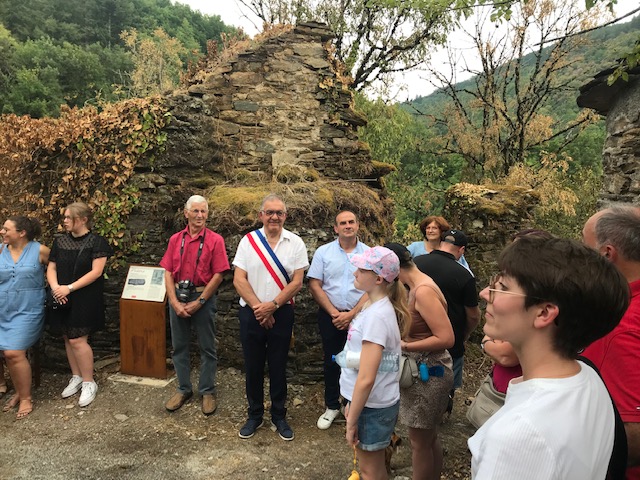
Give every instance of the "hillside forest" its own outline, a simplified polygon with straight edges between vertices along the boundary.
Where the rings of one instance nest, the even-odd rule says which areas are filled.
[[[505,19],[506,33],[498,39],[492,31],[492,18],[468,35],[474,39],[483,65],[471,79],[459,83],[434,69],[431,81],[438,87],[434,94],[401,104],[367,96],[367,89],[356,92],[356,107],[368,116],[369,124],[360,130],[360,137],[370,145],[373,159],[395,165],[396,171],[387,177],[387,186],[396,205],[397,239],[406,241],[419,238],[418,223],[426,214],[441,213],[445,189],[456,183],[518,183],[538,190],[542,198],[535,223],[558,234],[574,236],[587,215],[593,210],[601,184],[601,151],[604,139],[604,122],[592,112],[579,110],[576,103],[578,88],[598,72],[613,65],[639,36],[640,17],[619,25],[613,25],[582,35],[572,35],[590,25],[598,11],[562,10],[576,5],[558,0],[549,2],[529,2]],[[0,114],[37,117],[58,117],[61,108],[91,106],[104,110],[112,102],[165,92],[181,85],[201,60],[212,56],[244,36],[243,32],[223,23],[219,16],[207,16],[166,0],[0,0]],[[536,43],[530,32],[546,32],[547,37]]]

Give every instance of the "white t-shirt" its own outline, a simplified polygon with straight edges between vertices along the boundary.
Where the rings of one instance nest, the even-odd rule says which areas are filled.
[[[361,353],[363,341],[368,341],[383,346],[385,352],[392,352],[400,355],[400,334],[395,311],[388,297],[384,297],[365,308],[350,323],[345,350]],[[384,408],[394,405],[400,399],[398,372],[378,372],[372,389],[365,406],[371,408]],[[358,374],[358,370],[350,368],[343,368],[340,377],[340,391],[343,397],[351,401]]]
[[[480,480],[601,480],[605,478],[614,440],[614,415],[610,397],[601,379],[593,369],[580,362],[581,372],[569,378],[555,379],[534,379],[523,382],[521,376],[510,382],[504,406],[483,425],[467,442],[472,455],[472,479]]]
[[[281,291],[271,275],[245,235],[240,241],[232,264],[247,272],[247,279],[258,299],[262,302],[272,301]],[[273,250],[291,279],[295,271],[301,269],[306,269],[309,265],[306,247],[302,239],[290,231],[283,229],[279,241]],[[240,298],[240,306],[246,306],[245,300]],[[264,228],[259,229],[264,236]]]

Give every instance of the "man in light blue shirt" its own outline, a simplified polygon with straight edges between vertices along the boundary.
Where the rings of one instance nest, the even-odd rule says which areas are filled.
[[[332,360],[332,356],[343,350],[346,341],[349,324],[366,300],[364,292],[355,288],[353,272],[357,269],[348,261],[352,255],[364,253],[369,247],[358,240],[359,223],[355,213],[348,211],[342,211],[336,216],[334,230],[339,238],[318,248],[315,253],[307,275],[309,279],[309,288],[314,299],[319,304],[318,323],[323,345],[326,412],[318,419],[317,426],[321,429],[328,429],[340,412],[339,387],[340,367]]]

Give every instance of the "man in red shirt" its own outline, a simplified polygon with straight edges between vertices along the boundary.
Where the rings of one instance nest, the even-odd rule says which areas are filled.
[[[166,289],[169,302],[170,322],[173,351],[172,357],[178,381],[178,390],[167,402],[165,406],[167,410],[172,412],[179,409],[193,394],[190,376],[190,358],[189,347],[192,327],[196,328],[201,359],[201,365],[198,389],[202,397],[202,412],[206,415],[211,415],[217,408],[215,389],[215,378],[217,367],[217,355],[215,341],[216,292],[223,278],[223,273],[230,269],[223,238],[218,234],[205,227],[208,214],[208,205],[205,198],[196,194],[187,200],[184,211],[187,222],[187,227],[170,238],[167,250],[160,263],[165,270]]]
[[[629,283],[631,294],[630,305],[618,326],[606,336],[594,342],[583,353],[598,367],[624,423],[628,445],[628,466],[625,479],[640,480],[640,208],[628,205],[617,205],[603,210],[592,216],[586,223],[583,230],[583,242],[598,251],[612,262]]]

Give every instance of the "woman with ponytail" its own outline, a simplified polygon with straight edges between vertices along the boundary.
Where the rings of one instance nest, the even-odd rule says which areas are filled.
[[[431,369],[436,367],[442,370],[443,375],[430,375],[427,381],[418,380],[409,387],[401,389],[401,397],[399,419],[400,423],[407,426],[412,450],[412,479],[417,480],[440,480],[443,463],[443,452],[438,436],[438,426],[447,407],[449,392],[453,386],[453,366],[452,359],[447,349],[454,345],[454,332],[447,314],[447,304],[443,294],[433,279],[419,270],[413,262],[409,250],[402,245],[394,243],[384,245],[398,256],[400,264],[399,281],[403,283],[410,289],[409,306],[411,317],[409,330],[401,342],[402,352]]]
[[[399,356],[401,335],[409,325],[410,319],[406,301],[407,295],[403,285],[396,280],[399,272],[399,260],[395,253],[384,247],[373,247],[362,254],[353,256],[350,261],[356,268],[354,286],[368,293],[369,300],[350,324],[345,351],[360,353],[359,369],[343,368],[340,378],[340,392],[348,403],[345,408],[345,416],[347,421],[346,438],[349,445],[357,447],[360,466],[363,480],[378,479],[383,480],[388,478],[385,466],[385,449],[389,444],[398,417],[400,394],[397,371],[378,371],[384,353]]]

